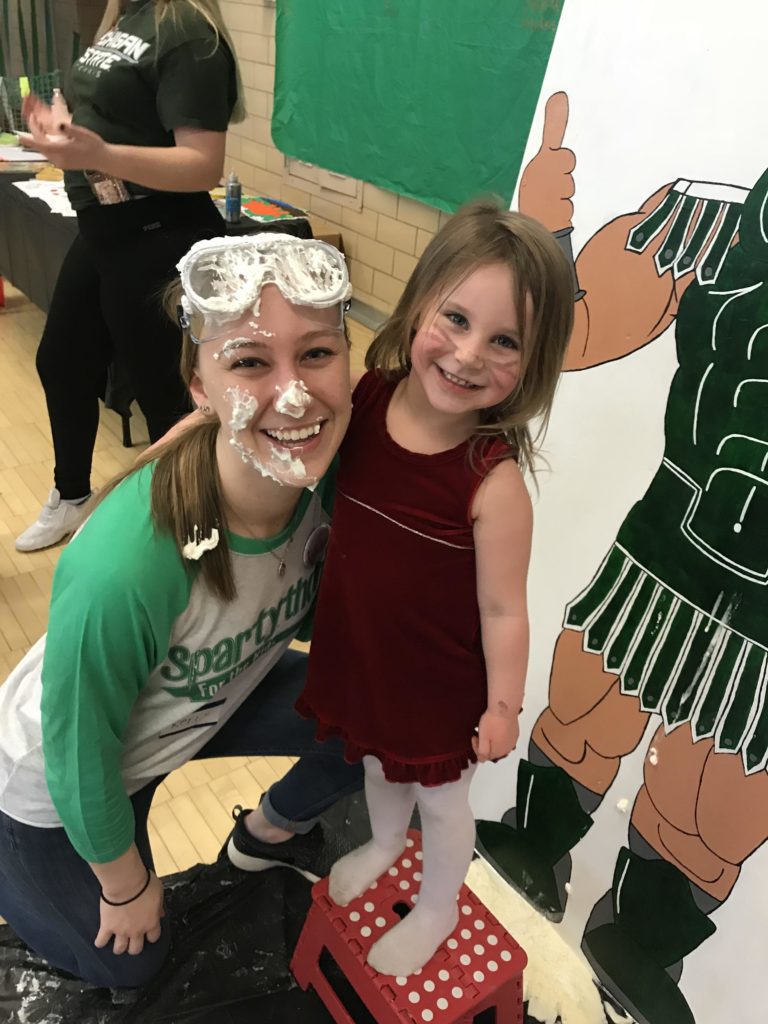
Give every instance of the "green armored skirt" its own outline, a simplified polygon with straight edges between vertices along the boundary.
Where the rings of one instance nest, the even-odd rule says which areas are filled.
[[[661,467],[644,498],[634,506],[592,582],[566,609],[564,627],[584,632],[584,650],[601,655],[605,670],[620,677],[622,693],[638,697],[643,710],[660,714],[667,732],[689,722],[695,740],[714,738],[716,750],[740,755],[747,775],[767,769],[768,759],[768,597],[767,588],[733,571],[727,560],[713,560],[682,531],[665,529],[679,509],[682,522],[687,501],[681,476],[667,463]]]

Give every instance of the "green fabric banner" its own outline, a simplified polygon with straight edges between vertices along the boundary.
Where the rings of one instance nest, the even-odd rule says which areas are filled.
[[[322,0],[279,0],[277,7],[275,97],[271,132],[276,146],[287,155],[345,175],[358,178],[449,211],[478,194],[497,193],[507,202],[511,199],[564,0]]]

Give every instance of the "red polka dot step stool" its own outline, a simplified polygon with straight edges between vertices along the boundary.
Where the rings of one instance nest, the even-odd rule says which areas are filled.
[[[378,1024],[471,1024],[484,1009],[495,1008],[496,1024],[523,1024],[522,973],[527,961],[525,953],[497,920],[465,885],[459,895],[459,924],[425,968],[405,979],[376,973],[365,961],[369,950],[378,937],[401,919],[404,908],[411,908],[416,901],[421,877],[420,832],[411,830],[401,859],[365,893],[346,907],[339,907],[329,899],[327,878],[313,885],[311,907],[292,960],[291,969],[302,990],[312,986],[337,1024],[357,1024],[334,991],[319,965],[321,953],[326,948]]]

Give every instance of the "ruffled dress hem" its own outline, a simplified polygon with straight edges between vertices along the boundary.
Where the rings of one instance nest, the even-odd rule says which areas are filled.
[[[471,747],[466,751],[441,757],[434,761],[404,761],[390,753],[374,747],[360,745],[353,741],[344,729],[323,719],[304,698],[300,696],[295,705],[296,710],[303,718],[316,720],[316,739],[321,742],[333,736],[341,737],[345,745],[344,756],[348,763],[360,762],[365,755],[375,756],[381,763],[387,781],[395,783],[418,783],[426,787],[433,787],[457,781],[470,764],[476,763],[477,759]]]

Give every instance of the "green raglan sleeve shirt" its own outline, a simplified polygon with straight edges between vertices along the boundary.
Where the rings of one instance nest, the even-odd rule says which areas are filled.
[[[87,862],[102,863],[116,859],[128,849],[134,838],[134,816],[121,776],[122,742],[135,704],[152,671],[167,654],[173,623],[188,603],[193,577],[179,556],[172,537],[157,534],[150,516],[151,465],[127,478],[98,508],[62,554],[54,577],[49,626],[42,671],[42,732],[46,779],[53,804],[75,849]]]

